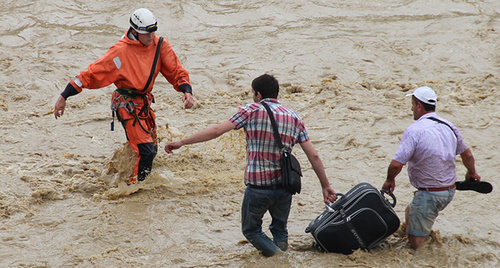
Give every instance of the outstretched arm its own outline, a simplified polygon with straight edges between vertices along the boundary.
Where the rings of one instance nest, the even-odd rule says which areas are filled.
[[[185,139],[179,141],[173,142],[168,143],[165,147],[165,151],[168,153],[173,153],[173,150],[179,149],[181,147],[185,145],[203,142],[216,138],[225,133],[231,130],[235,127],[230,121],[226,121],[219,124],[208,128],[197,133]]]
[[[324,200],[325,203],[329,203],[334,202],[337,198],[334,191],[331,187],[326,175],[325,171],[324,166],[317,152],[310,141],[308,141],[300,144],[301,147],[305,153],[315,172],[320,182],[322,189]]]

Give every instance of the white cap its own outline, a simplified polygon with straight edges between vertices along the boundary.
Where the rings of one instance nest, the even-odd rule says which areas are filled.
[[[413,93],[405,95],[408,96],[414,96],[419,100],[427,104],[432,105],[436,105],[437,101],[437,96],[435,92],[429,87],[427,86],[417,88]]]

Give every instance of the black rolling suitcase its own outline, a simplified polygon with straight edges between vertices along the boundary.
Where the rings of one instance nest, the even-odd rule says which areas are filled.
[[[316,242],[317,247],[326,252],[333,252],[337,253],[350,254],[355,250],[360,248],[369,250],[375,247],[386,238],[399,229],[400,221],[393,208],[396,203],[396,198],[391,194],[393,201],[391,205],[383,193],[368,183],[360,183],[344,195],[337,194],[342,197],[332,204],[328,205],[325,211],[309,224],[304,232],[312,234]]]

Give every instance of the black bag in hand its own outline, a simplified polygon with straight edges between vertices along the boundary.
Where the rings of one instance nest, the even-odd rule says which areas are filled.
[[[300,164],[296,158],[296,157],[291,154],[291,152],[286,150],[283,145],[280,138],[276,122],[272,113],[269,107],[265,102],[261,102],[267,111],[271,120],[272,125],[274,132],[275,139],[281,152],[281,157],[280,161],[282,174],[282,182],[284,187],[293,195],[301,192],[301,180],[302,174]]]

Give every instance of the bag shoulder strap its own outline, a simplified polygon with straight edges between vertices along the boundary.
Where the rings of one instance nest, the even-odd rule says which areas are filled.
[[[161,46],[164,39],[163,37],[160,37],[159,42],[158,42],[156,51],[155,56],[150,74],[150,75],[145,86],[143,90],[143,92],[147,90],[149,86],[152,81],[156,68],[157,64],[160,54]]]
[[[281,140],[277,126],[277,124],[273,115],[272,111],[271,111],[269,106],[265,102],[261,102],[267,111],[270,118],[271,122],[274,132],[274,136],[280,150],[284,147]]]
[[[434,117],[428,117],[430,118],[426,118],[432,120],[445,125],[450,128],[453,133],[457,139],[458,137],[458,136],[450,125],[443,121]]]

